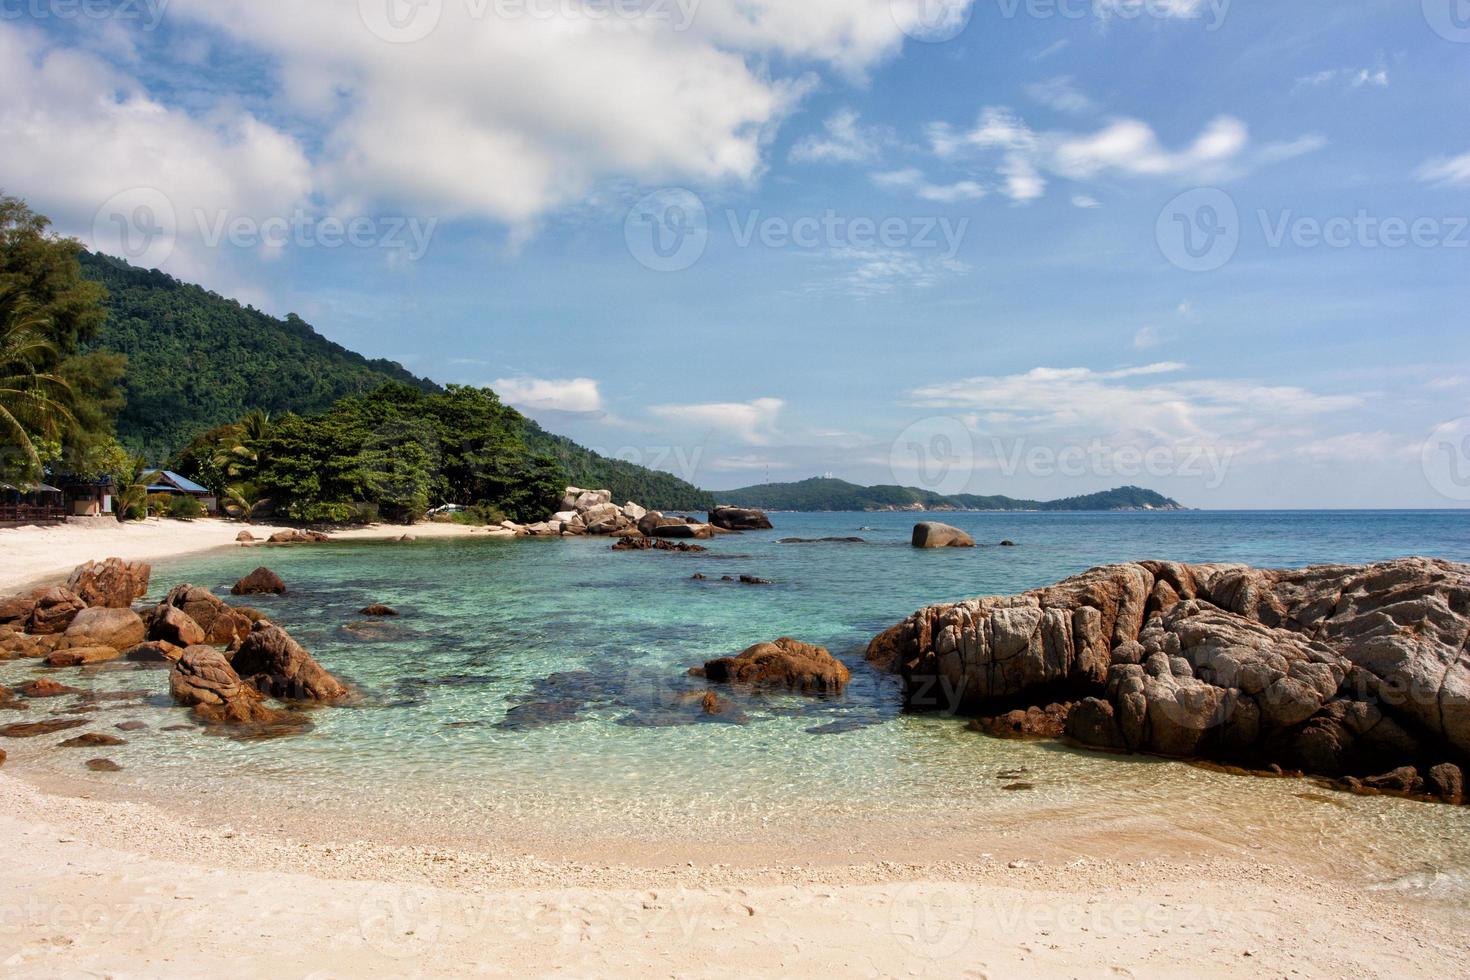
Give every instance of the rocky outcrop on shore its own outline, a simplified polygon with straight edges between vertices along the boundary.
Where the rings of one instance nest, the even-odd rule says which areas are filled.
[[[1404,768],[1416,773],[1405,793],[1440,785],[1454,782],[1448,769],[1470,762],[1470,566],[1419,558],[1361,566],[1326,566],[1290,571],[1265,571],[1242,566],[1143,562],[1096,569],[1043,590],[925,608],[873,640],[866,656],[875,667],[901,675],[906,703],[910,708],[992,716],[1054,702],[1075,703],[1065,711],[1065,733],[1077,743],[1102,749],[1214,760],[1358,779]]]
[[[718,534],[770,526],[769,520],[759,511],[719,508],[711,512],[709,522],[701,522],[687,516],[673,516],[650,510],[630,501],[620,505],[613,503],[611,491],[568,487],[555,514],[546,520],[525,525],[505,520],[499,527],[520,537],[548,537],[613,536],[623,538],[666,538],[692,540],[707,540]],[[645,550],[638,547],[624,550]]]
[[[83,667],[125,657],[137,667],[151,663],[169,668],[169,692],[177,704],[190,708],[195,721],[243,738],[298,733],[310,725],[305,714],[272,705],[270,699],[340,705],[353,694],[288,634],[252,609],[233,607],[207,589],[185,583],[176,587],[158,604],[140,613],[129,607],[146,591],[149,566],[110,560],[84,564],[73,573],[67,587],[52,587],[0,599],[0,659],[32,656],[51,668]],[[88,700],[117,699],[115,694],[94,694],[43,677],[20,686],[19,693],[28,699],[81,694],[77,711],[90,711]],[[50,722],[6,726],[0,737],[32,737],[86,724],[88,719],[69,719],[61,728]],[[274,591],[277,580],[262,568],[246,578],[257,587],[247,591]],[[16,711],[25,707],[0,688],[0,706]],[[75,744],[113,744],[89,733]],[[130,698],[146,696],[145,690],[127,693]]]

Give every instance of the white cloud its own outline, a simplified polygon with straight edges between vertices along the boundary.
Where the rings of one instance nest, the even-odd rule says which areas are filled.
[[[546,411],[584,413],[597,413],[603,411],[603,403],[598,381],[590,379],[544,379],[521,376],[523,377],[495,379],[490,386],[509,404],[534,411]]]
[[[1220,116],[1209,123],[1193,140],[1179,149],[1168,149],[1148,123],[1132,118],[1115,119],[1093,132],[1035,131],[1010,108],[994,106],[983,109],[974,127],[963,132],[941,121],[927,127],[928,140],[937,158],[949,161],[999,152],[997,171],[1007,195],[1020,204],[1042,197],[1048,187],[1047,173],[1078,182],[1104,177],[1221,179],[1263,165],[1286,160],[1320,149],[1327,141],[1312,134],[1289,142],[1267,144],[1251,153],[1248,126],[1236,117]],[[1074,200],[1093,200],[1083,194]]]
[[[0,105],[0,136],[5,148],[0,157],[0,184],[50,215],[63,230],[117,255],[122,241],[93,241],[92,231],[100,208],[119,194],[146,187],[144,194],[167,201],[150,206],[150,221],[177,239],[173,271],[182,276],[200,276],[207,265],[197,214],[210,219],[220,213],[257,220],[288,215],[306,203],[311,186],[311,165],[298,141],[243,110],[224,107],[197,116],[171,108],[150,97],[140,83],[91,54],[52,46],[41,34],[0,21],[0,89],[8,94]]]
[[[1388,70],[1382,66],[1374,68],[1341,68],[1324,70],[1299,78],[1294,88],[1318,88],[1340,82],[1347,90],[1356,90],[1368,87],[1386,88],[1391,84]]]
[[[1426,162],[1417,172],[1419,179],[1426,182],[1459,186],[1470,185],[1470,152],[1454,158],[1436,158]]]
[[[772,133],[816,82],[812,69],[829,69],[855,79],[900,49],[905,38],[898,21],[919,11],[922,0],[713,0],[659,4],[644,16],[504,16],[494,4],[403,5],[431,29],[412,43],[392,43],[366,26],[373,4],[286,0],[173,0],[168,11],[181,38],[207,37],[265,67],[246,84],[224,73],[187,95],[187,114],[91,57],[70,51],[39,57],[40,34],[5,22],[0,70],[9,97],[0,117],[5,147],[0,173],[9,188],[61,212],[34,189],[64,186],[77,211],[108,197],[98,192],[142,174],[172,197],[280,213],[304,196],[337,213],[489,218],[523,232],[550,211],[581,203],[604,178],[663,183],[750,182],[761,176]],[[243,96],[267,108],[269,124],[238,109]],[[309,146],[285,134],[312,132]],[[164,54],[142,49],[137,60]]]
[[[1094,102],[1077,88],[1072,76],[1060,76],[1029,85],[1025,89],[1028,96],[1039,103],[1061,112],[1076,113],[1088,111],[1094,107]]]
[[[1072,199],[1073,206],[1082,209],[1097,209],[1102,207],[1101,203],[1090,195],[1074,195]]]
[[[768,445],[777,438],[776,424],[779,415],[785,404],[782,399],[762,398],[750,402],[685,404],[652,406],[648,410],[651,415],[664,421],[715,431],[749,445]]]
[[[935,184],[928,181],[922,171],[915,168],[873,174],[872,179],[877,186],[887,189],[909,191],[921,199],[937,203],[953,204],[979,200],[987,195],[986,189],[976,181],[963,180],[948,184]]]
[[[822,162],[851,163],[869,162],[877,158],[884,144],[893,138],[887,131],[879,127],[865,127],[860,124],[858,113],[849,108],[840,110],[825,121],[822,134],[809,134],[794,145],[789,156],[792,161],[809,163]]]
[[[1163,341],[1157,330],[1149,325],[1139,329],[1134,336],[1133,345],[1136,350],[1146,350],[1157,346]]]
[[[1037,368],[1023,374],[972,378],[923,386],[911,392],[914,403],[925,408],[1009,413],[1019,431],[1105,434],[1123,431],[1145,434],[1162,442],[1192,441],[1235,446],[1258,443],[1287,423],[1299,424],[1359,407],[1363,400],[1357,395],[1322,395],[1297,386],[1273,386],[1245,380],[1219,379],[1164,380],[1165,376],[1185,371],[1186,364],[1165,362],[1111,371]]]

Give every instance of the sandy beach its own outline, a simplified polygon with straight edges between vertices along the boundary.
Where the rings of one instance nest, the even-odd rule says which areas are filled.
[[[127,560],[158,561],[237,545],[236,536],[244,529],[263,539],[283,527],[265,524],[248,525],[219,519],[184,521],[153,519],[128,523],[104,521],[94,523],[0,528],[0,593],[18,590],[22,587],[64,578],[78,565],[91,560],[115,556]],[[334,531],[332,537],[341,540],[386,540],[410,534],[418,538],[444,538],[497,533],[456,524],[426,523],[413,526],[378,525]]]
[[[0,874],[0,965],[10,977],[129,973],[163,976],[220,975],[222,948],[230,951],[226,975],[381,976],[424,973],[501,976],[1012,976],[1457,976],[1467,952],[1462,920],[1340,888],[1290,868],[1217,860],[1197,862],[1077,860],[1061,865],[1010,860],[1003,853],[976,865],[791,867],[733,873],[717,865],[650,869],[501,858],[433,846],[399,847],[360,840],[310,844],[218,826],[198,826],[148,806],[48,795],[14,777],[0,776],[0,831],[12,846]]]

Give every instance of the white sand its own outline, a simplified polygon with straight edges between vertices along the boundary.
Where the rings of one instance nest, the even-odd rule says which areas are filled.
[[[281,528],[277,525],[247,525],[213,518],[187,522],[155,519],[130,523],[73,524],[0,528],[0,594],[44,581],[64,579],[74,567],[89,560],[117,557],[129,560],[154,561],[236,545],[235,537],[244,529],[263,539]],[[377,525],[334,532],[332,538],[344,540],[394,539],[408,533],[419,538],[487,536],[497,533],[455,524],[426,523],[413,526]]]
[[[1010,868],[1004,854],[979,866],[800,868],[727,875],[718,868],[639,869],[491,860],[434,847],[396,848],[363,841],[308,845],[215,827],[200,828],[149,807],[47,795],[17,779],[0,775],[0,839],[8,843],[0,871],[0,971],[6,975],[297,976],[457,975],[614,977],[685,976],[1323,976],[1460,976],[1468,950],[1463,915],[1407,908],[1289,870],[1217,860],[1191,865],[1092,862]]]
[[[711,863],[640,868],[509,856],[489,841],[485,852],[447,848],[426,825],[416,846],[355,838],[337,814],[323,813],[310,840],[199,823],[186,794],[167,811],[139,802],[94,799],[41,789],[13,759],[0,777],[0,976],[351,976],[425,975],[613,977],[884,976],[966,977],[1219,976],[1461,976],[1470,949],[1470,911],[1369,892],[1314,871],[1205,856],[1138,859],[1136,848],[1064,863],[1036,859],[1046,828],[1014,838],[978,863],[896,864],[880,852],[852,856],[852,866],[771,867],[749,851]],[[202,522],[0,530],[0,590],[62,576],[81,561],[108,556],[152,560],[233,545],[237,523]],[[422,525],[410,531],[419,537],[472,534],[456,525]],[[404,527],[377,527],[337,535],[346,538],[401,537]]]

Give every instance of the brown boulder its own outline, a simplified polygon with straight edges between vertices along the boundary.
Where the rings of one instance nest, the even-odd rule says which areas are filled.
[[[152,567],[144,562],[126,562],[118,558],[109,558],[101,562],[88,562],[74,570],[67,583],[67,588],[80,597],[87,606],[122,609],[129,608],[135,600],[146,595]]]
[[[232,595],[283,594],[288,590],[285,583],[276,573],[265,567],[260,567],[239,581],[231,588]]]
[[[710,661],[704,665],[704,676],[712,682],[748,684],[754,686],[781,688],[807,694],[839,693],[851,679],[850,670],[823,648],[788,638],[781,638],[772,643],[763,643],[750,647],[739,655]]]
[[[45,593],[47,589],[36,589],[29,593],[7,596],[0,599],[0,626],[13,626],[17,629],[23,629],[28,625],[38,598]]]
[[[260,540],[248,530],[241,530],[236,537],[236,541],[242,543],[252,543]]]
[[[122,771],[123,767],[110,759],[102,758],[88,760],[85,764],[87,769],[97,772],[115,772]]]
[[[168,594],[161,606],[171,606],[187,614],[205,633],[204,642],[211,645],[226,646],[244,638],[250,632],[251,620],[205,588],[185,584],[176,587]],[[182,636],[171,636],[166,631],[153,634],[150,638],[167,640],[178,645]],[[152,619],[157,622],[162,609],[156,607]]]
[[[915,525],[912,534],[911,543],[914,548],[923,549],[964,548],[976,548],[975,540],[968,534],[957,528],[937,522],[923,522]]]
[[[766,514],[759,510],[725,506],[719,506],[709,512],[709,523],[719,528],[735,531],[768,530],[774,527]]]
[[[128,649],[145,641],[147,629],[141,617],[129,608],[93,607],[80,611],[74,618],[64,634],[68,640],[74,642],[79,638],[89,638],[93,645],[110,646],[119,651]]]
[[[211,647],[193,646],[186,649],[170,674],[170,693],[175,701],[186,706],[223,704],[235,700],[258,700],[260,696],[253,688],[243,682],[223,653]]]
[[[306,650],[278,626],[261,626],[248,635],[231,661],[238,675],[266,695],[288,700],[336,701],[348,695],[348,689],[316,661]]]
[[[1465,801],[1463,773],[1459,766],[1449,763],[1444,763],[1430,768],[1427,775],[1426,786],[1427,790],[1442,801],[1454,805],[1462,805]]]
[[[204,628],[187,613],[177,607],[161,603],[153,612],[150,619],[148,635],[151,640],[168,644],[180,648],[203,644],[210,638]]]
[[[400,615],[396,610],[386,605],[380,604],[372,604],[360,610],[361,615],[372,617],[395,617]]]
[[[975,719],[971,724],[972,730],[1003,738],[1053,739],[1061,737],[1067,728],[1067,720],[1074,706],[1070,704],[1051,704],[1045,708],[1035,707],[1014,710],[1003,715]]]
[[[64,633],[76,615],[86,607],[85,602],[74,593],[64,587],[54,587],[44,591],[37,598],[27,628],[28,633],[40,635],[55,635]]]

